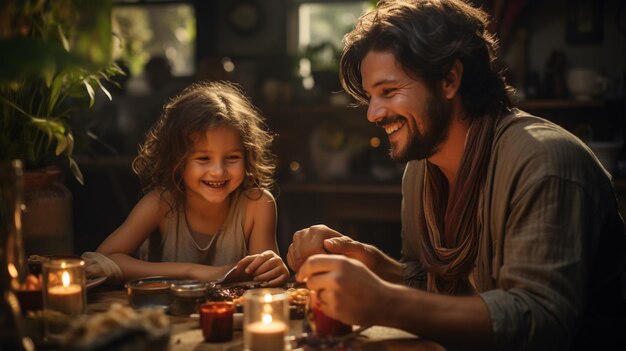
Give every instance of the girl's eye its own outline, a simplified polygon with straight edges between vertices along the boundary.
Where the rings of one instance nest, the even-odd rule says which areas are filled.
[[[209,157],[203,156],[202,157],[198,157],[197,160],[200,161],[208,161],[209,159]]]
[[[227,159],[229,161],[237,161],[241,159],[242,158],[238,155],[234,155],[232,156],[228,156]]]

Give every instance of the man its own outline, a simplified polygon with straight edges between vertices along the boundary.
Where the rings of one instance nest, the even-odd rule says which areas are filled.
[[[486,31],[487,17],[485,13],[459,0],[409,0],[380,2],[377,9],[361,17],[352,32],[346,35],[341,62],[341,78],[344,88],[360,102],[368,105],[367,118],[387,131],[393,159],[407,163],[403,179],[402,227],[403,231],[403,262],[396,262],[371,245],[362,244],[321,225],[295,232],[287,262],[319,297],[324,313],[351,324],[376,324],[400,328],[454,347],[509,350],[563,350],[593,348],[601,342],[623,351],[626,309],[622,290],[626,237],[609,176],[583,142],[554,124],[511,107],[509,88],[495,66],[496,40]]]

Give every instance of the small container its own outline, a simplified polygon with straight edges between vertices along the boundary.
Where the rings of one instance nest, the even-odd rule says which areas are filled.
[[[309,326],[313,333],[315,335],[319,337],[332,337],[345,335],[352,332],[352,326],[327,316],[320,308],[321,304],[316,294],[310,294],[308,309],[306,313]]]
[[[189,315],[194,313],[198,313],[199,307],[207,301],[207,283],[196,280],[184,280],[173,283],[170,288],[172,296],[172,303],[170,313],[174,315]]]
[[[200,321],[200,325],[205,341],[210,342],[224,342],[232,340],[233,336],[234,304],[231,302],[209,302],[199,307]]]
[[[177,280],[163,277],[149,277],[129,281],[125,285],[127,292],[130,305],[136,309],[140,309],[154,307],[161,308],[166,311],[168,311],[172,302],[172,295],[170,291],[170,286]]]
[[[281,351],[286,349],[285,338],[289,332],[289,306],[287,293],[282,289],[267,289],[253,289],[249,290],[243,295],[244,305],[244,322],[243,326],[244,338],[244,350],[249,351]]]

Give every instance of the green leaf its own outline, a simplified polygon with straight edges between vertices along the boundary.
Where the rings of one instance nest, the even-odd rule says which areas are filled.
[[[81,185],[84,185],[84,178],[82,173],[78,165],[74,159],[68,156],[70,169],[77,180]]]
[[[103,91],[110,101],[112,101],[112,96],[108,90],[104,87],[99,79],[94,79],[97,83],[102,91]]]
[[[47,114],[52,114],[59,98],[65,79],[64,74],[60,73],[55,78],[52,82],[50,92],[48,107]]]
[[[89,106],[90,108],[94,105],[95,99],[95,92],[93,88],[89,83],[88,80],[83,80],[83,84],[84,84],[86,88],[90,98]]]
[[[67,144],[67,152],[66,152],[69,158],[73,154],[74,146],[75,144],[73,134],[70,132],[68,132],[66,136]]]
[[[61,26],[62,25],[57,25],[58,32],[59,38],[60,38],[64,49],[69,52],[70,50],[70,45],[68,40]]]
[[[57,145],[55,151],[55,155],[58,156],[62,154],[66,149],[68,145],[67,138],[64,136],[60,136],[59,134],[55,134],[55,137],[57,141]]]

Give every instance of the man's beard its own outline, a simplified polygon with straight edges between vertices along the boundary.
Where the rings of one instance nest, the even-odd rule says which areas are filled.
[[[405,163],[412,160],[421,160],[430,157],[438,151],[440,146],[446,139],[448,135],[448,131],[452,117],[451,107],[451,103],[447,102],[437,94],[429,94],[427,101],[426,112],[424,116],[424,134],[420,134],[416,127],[415,123],[407,123],[407,128],[409,128],[409,136],[407,144],[403,150],[397,150],[398,152],[394,155],[393,145],[390,154],[392,159],[400,163]]]

